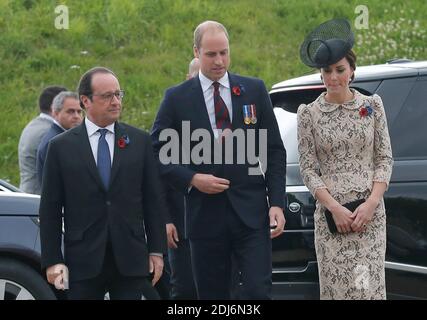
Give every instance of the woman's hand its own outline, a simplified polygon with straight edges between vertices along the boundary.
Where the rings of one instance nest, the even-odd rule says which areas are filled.
[[[351,226],[353,222],[352,213],[351,211],[341,205],[338,204],[335,208],[332,208],[331,212],[338,231],[340,233],[348,233],[352,231],[352,227]]]
[[[379,203],[373,200],[369,199],[366,201],[358,206],[354,212],[350,217],[354,219],[352,224],[351,225],[351,229],[355,232],[360,232],[364,231],[367,225],[372,219],[374,215],[375,210]]]

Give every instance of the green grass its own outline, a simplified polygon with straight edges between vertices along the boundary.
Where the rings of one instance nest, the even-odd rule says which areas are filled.
[[[0,177],[15,184],[19,183],[17,148],[20,133],[29,120],[38,114],[37,99],[42,88],[51,84],[62,84],[74,90],[82,73],[91,67],[98,65],[110,67],[118,74],[122,88],[126,89],[125,107],[122,120],[144,129],[149,129],[166,88],[182,81],[186,74],[188,62],[192,59],[192,37],[195,26],[202,21],[209,19],[218,20],[229,29],[232,63],[230,71],[262,78],[268,87],[279,81],[306,73],[311,71],[300,63],[298,56],[299,46],[305,35],[317,24],[334,17],[345,17],[354,22],[356,15],[354,11],[360,1],[326,0],[321,1],[287,0],[228,0],[206,1],[176,0],[120,0],[62,1],[69,9],[69,30],[58,30],[54,27],[55,9],[59,1],[39,0],[0,0],[0,97],[2,112],[0,119]],[[355,30],[359,43],[355,48],[361,64],[381,63],[391,58],[404,56],[415,59],[427,59],[426,42],[426,23],[427,5],[426,0],[397,1],[372,0],[363,2],[369,9],[369,30]]]

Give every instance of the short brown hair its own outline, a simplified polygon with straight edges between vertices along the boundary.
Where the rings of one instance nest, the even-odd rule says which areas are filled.
[[[43,113],[50,114],[52,111],[52,105],[53,99],[61,92],[66,91],[68,90],[64,87],[60,86],[49,86],[44,89],[39,97],[39,107],[41,112]]]
[[[103,67],[94,67],[84,73],[79,82],[77,91],[78,91],[79,98],[84,95],[88,96],[92,102],[91,94],[92,96],[92,78],[94,74],[101,73],[107,73],[111,74],[117,78],[117,77],[114,72],[107,68]],[[80,100],[80,104],[81,108],[85,109],[85,107],[82,102],[81,99],[78,100]]]
[[[350,66],[353,70],[354,72],[356,69],[356,65],[357,57],[354,51],[351,49],[345,56],[345,57],[348,62]],[[353,72],[350,83],[353,82],[354,78],[354,74]]]

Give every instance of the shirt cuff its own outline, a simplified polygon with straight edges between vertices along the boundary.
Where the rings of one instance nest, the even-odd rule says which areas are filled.
[[[158,256],[163,258],[163,254],[161,253],[149,253],[150,256]]]

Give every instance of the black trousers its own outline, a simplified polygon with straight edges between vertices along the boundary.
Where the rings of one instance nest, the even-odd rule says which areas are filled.
[[[68,299],[75,300],[103,300],[108,291],[111,300],[124,300],[159,299],[159,295],[152,286],[149,277],[132,277],[121,275],[115,262],[111,244],[107,245],[103,266],[101,272],[97,277],[69,283],[70,288],[67,292]]]
[[[227,199],[226,211],[220,213],[218,223],[223,223],[222,233],[217,236],[206,238],[190,238],[191,255],[198,298],[204,300],[251,299],[271,299],[272,279],[272,250],[268,217],[266,216],[265,226],[259,229],[251,229],[244,224],[234,211]],[[239,281],[243,284],[238,288],[238,293],[234,292]]]
[[[177,243],[178,247],[174,249],[168,248],[168,255],[170,267],[170,283],[171,287],[170,294],[171,299],[176,300],[193,300],[197,299],[196,288],[194,282],[191,262],[190,241],[181,237],[179,242]]]

